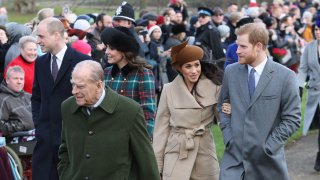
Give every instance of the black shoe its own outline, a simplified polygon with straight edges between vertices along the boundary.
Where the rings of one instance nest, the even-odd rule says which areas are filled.
[[[314,169],[319,172],[320,170],[320,151],[319,153],[318,151],[316,160],[315,164]]]

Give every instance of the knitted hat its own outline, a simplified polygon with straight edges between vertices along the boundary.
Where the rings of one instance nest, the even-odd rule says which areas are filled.
[[[87,31],[90,27],[90,25],[88,21],[83,19],[80,19],[75,22],[73,27],[74,29],[78,29],[83,31]]]
[[[219,33],[220,31],[220,35],[223,39],[223,37],[227,37],[230,32],[230,30],[229,26],[225,25],[219,25],[218,28]]]
[[[105,45],[109,45],[114,48],[122,52],[132,52],[136,55],[138,55],[139,49],[140,47],[138,43],[135,39],[133,35],[128,28],[122,27],[118,26],[120,27],[110,28],[105,28],[101,34],[101,40]]]
[[[202,49],[200,47],[192,45],[186,45],[188,44],[187,40],[179,45],[172,47],[171,52],[172,64],[174,68],[175,68],[178,72],[183,64],[197,60],[201,60],[203,57],[204,53]]]
[[[135,25],[134,11],[132,5],[131,5],[125,1],[122,2],[122,3],[117,9],[113,18],[113,20],[127,20],[132,21]]]
[[[164,21],[164,17],[160,15],[159,14],[157,21],[156,25],[157,23],[157,25],[161,25],[165,23]]]
[[[81,14],[83,15],[79,15],[76,20],[76,21],[81,19],[85,20],[89,22],[89,24],[93,24],[95,22],[94,19],[89,16],[85,14]]]
[[[253,17],[257,17],[259,14],[259,6],[257,2],[255,1],[257,0],[250,0],[250,2],[248,6],[248,9],[246,11],[246,15]]]
[[[159,27],[160,26],[154,25],[150,27],[148,31],[148,35],[150,36],[155,29],[159,29],[162,34],[161,28]]]
[[[83,53],[84,54],[89,54],[91,51],[91,46],[89,44],[82,40],[77,40],[76,42],[72,43],[71,47],[78,51],[79,52]]]
[[[249,8],[254,7],[259,7],[258,2],[257,4],[256,0],[250,0],[250,2],[248,6]]]

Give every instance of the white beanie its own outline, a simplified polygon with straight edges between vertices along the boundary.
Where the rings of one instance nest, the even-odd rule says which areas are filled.
[[[156,28],[160,29],[161,34],[162,33],[161,28],[157,25],[153,25],[148,31],[148,35],[151,36],[152,32],[156,29],[158,29]]]
[[[72,28],[77,29],[84,31],[87,31],[90,27],[90,26],[89,22],[83,19],[81,19],[77,20],[74,24],[74,27]]]
[[[221,38],[226,37],[230,32],[230,28],[226,25],[219,25],[218,28],[218,30],[220,33]]]

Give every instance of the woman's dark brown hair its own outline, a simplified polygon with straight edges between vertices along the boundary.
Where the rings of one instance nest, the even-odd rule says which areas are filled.
[[[152,69],[152,66],[147,63],[144,59],[132,52],[123,52],[124,55],[126,60],[128,61],[128,65],[131,67],[136,67],[140,69],[142,69],[144,67],[148,69]]]

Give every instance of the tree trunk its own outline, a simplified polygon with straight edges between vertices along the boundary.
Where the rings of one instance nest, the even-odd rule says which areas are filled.
[[[16,12],[20,12],[22,14],[30,13],[34,13],[35,11],[35,0],[14,0],[14,9]]]

